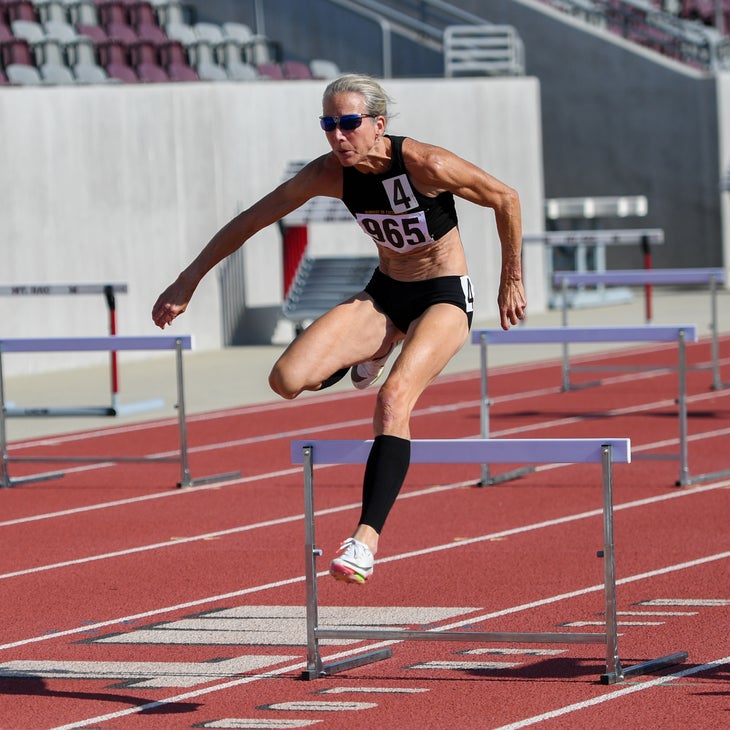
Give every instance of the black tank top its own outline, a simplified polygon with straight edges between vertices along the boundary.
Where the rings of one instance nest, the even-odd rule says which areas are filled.
[[[444,192],[435,197],[428,197],[418,192],[413,186],[403,160],[402,151],[403,137],[387,135],[391,142],[392,158],[389,170],[381,174],[365,174],[352,167],[343,167],[343,201],[366,234],[378,244],[399,253],[409,253],[417,247],[428,245],[436,241],[457,225],[457,216],[452,192]]]

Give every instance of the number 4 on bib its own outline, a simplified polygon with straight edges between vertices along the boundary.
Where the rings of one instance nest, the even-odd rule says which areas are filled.
[[[399,214],[412,210],[418,207],[418,203],[407,176],[408,175],[402,174],[382,181],[392,209],[394,213]]]

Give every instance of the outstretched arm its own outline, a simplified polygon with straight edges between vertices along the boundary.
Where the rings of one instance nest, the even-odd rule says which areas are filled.
[[[258,231],[279,220],[311,198],[317,195],[338,196],[341,188],[337,186],[337,168],[332,165],[328,155],[310,163],[295,176],[281,185],[227,223],[216,233],[198,255],[160,295],[152,309],[152,321],[162,329],[185,311],[199,283],[212,268],[239,248]]]
[[[473,164],[442,148],[408,140],[408,146],[403,148],[408,157],[407,164],[412,175],[425,192],[437,193],[448,190],[457,196],[481,206],[493,209],[501,247],[501,270],[498,299],[501,327],[506,330],[524,317],[526,306],[521,267],[522,237],[521,207],[518,192]]]

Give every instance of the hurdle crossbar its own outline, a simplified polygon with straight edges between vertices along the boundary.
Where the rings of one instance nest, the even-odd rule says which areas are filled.
[[[723,268],[702,268],[697,267],[680,269],[654,269],[616,270],[600,272],[587,272],[559,271],[554,273],[553,281],[555,286],[560,287],[562,291],[562,326],[568,326],[567,288],[572,287],[621,285],[625,286],[645,286],[645,301],[646,323],[650,324],[652,319],[651,306],[651,286],[692,286],[703,285],[709,287],[710,299],[710,324],[712,341],[712,389],[719,390],[730,385],[721,381],[719,365],[719,334],[717,304],[717,286],[725,283],[725,277]],[[568,356],[566,343],[563,354],[564,360]]]
[[[180,480],[177,487],[186,487],[239,477],[239,472],[192,479],[189,466],[182,351],[192,349],[192,339],[190,335],[172,336],[124,336],[111,335],[92,337],[12,338],[0,338],[0,487],[10,487],[22,483],[60,478],[65,475],[64,470],[12,479],[8,468],[11,463],[30,462],[73,463],[136,462],[161,463],[180,462]],[[176,357],[177,403],[179,439],[179,453],[177,457],[140,456],[136,457],[102,456],[54,457],[10,457],[8,451],[7,428],[7,413],[3,372],[3,355],[13,353],[116,351],[131,351],[174,350]],[[40,417],[48,415],[45,408],[28,414]]]
[[[679,475],[675,485],[684,486],[714,478],[730,475],[730,470],[691,476],[688,463],[687,411],[686,374],[686,341],[697,341],[697,328],[693,325],[638,325],[633,326],[599,327],[578,327],[514,328],[508,331],[497,329],[477,329],[472,331],[472,343],[480,345],[481,400],[480,404],[481,438],[490,438],[490,401],[488,387],[488,345],[507,344],[537,344],[639,342],[676,342],[678,347],[678,396],[679,454],[640,454],[635,458],[648,459],[675,459],[679,461]],[[511,480],[532,471],[532,467],[526,467],[493,476],[488,463],[483,463],[481,484],[485,486]],[[569,370],[564,361],[562,371],[562,391],[571,390]]]
[[[601,677],[602,683],[611,684],[633,676],[684,661],[688,655],[682,651],[629,668],[622,667],[618,650],[618,642],[613,521],[612,464],[631,462],[630,440],[626,439],[542,439],[470,440],[411,440],[411,463],[512,463],[528,460],[540,463],[601,463],[603,480],[604,584],[606,631],[601,633],[544,632],[540,633],[389,629],[380,630],[323,628],[319,625],[316,560],[323,552],[315,545],[314,464],[365,464],[373,441],[329,440],[298,440],[291,443],[292,463],[303,465],[305,507],[305,545],[307,649],[307,667],[303,674],[304,679],[313,679],[343,671],[392,656],[392,649],[386,648],[325,664],[320,653],[319,641],[325,639],[402,640],[531,643],[600,643],[606,646],[606,672]]]

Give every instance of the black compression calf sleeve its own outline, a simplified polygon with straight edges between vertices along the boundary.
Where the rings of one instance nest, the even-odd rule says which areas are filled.
[[[320,390],[330,387],[338,382],[346,375],[350,368],[349,366],[341,369],[336,372],[327,378],[322,382],[320,386]]]
[[[364,475],[362,509],[360,524],[368,525],[380,533],[405,479],[410,463],[410,440],[388,435],[380,435],[375,438],[367,462]]]

